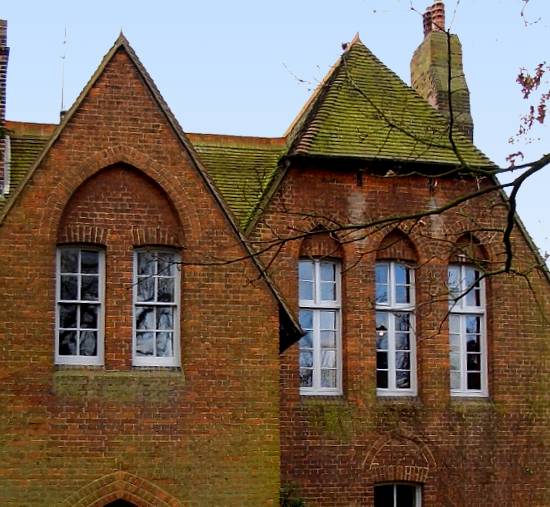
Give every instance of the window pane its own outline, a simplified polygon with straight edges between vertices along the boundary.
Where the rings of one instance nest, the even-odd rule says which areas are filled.
[[[156,325],[158,330],[173,330],[173,307],[157,307],[157,321]]]
[[[78,261],[79,249],[75,248],[69,249],[65,248],[61,250],[61,273],[78,273]]]
[[[457,371],[451,371],[450,376],[450,386],[452,390],[459,390],[460,388],[460,373]]]
[[[396,367],[397,369],[408,370],[410,369],[410,356],[409,352],[397,352],[395,362],[396,360]]]
[[[300,281],[299,288],[299,298],[302,300],[306,300],[310,301],[314,299],[314,286],[313,282],[305,281]]]
[[[401,304],[411,303],[410,294],[410,287],[406,286],[396,286],[396,303]]]
[[[460,267],[456,266],[449,266],[448,271],[448,287],[450,298],[454,299],[461,293],[460,274]]]
[[[410,285],[410,271],[408,267],[402,264],[395,264],[395,283],[398,285]]]
[[[394,507],[393,485],[380,485],[374,487],[374,507]]]
[[[83,275],[81,278],[81,294],[80,298],[84,301],[97,301],[99,297],[99,280],[98,276],[92,275]]]
[[[481,355],[479,354],[467,354],[467,370],[470,371],[481,371]]]
[[[312,370],[310,369],[300,369],[300,387],[312,387]]]
[[[313,329],[313,312],[308,310],[300,310],[299,316],[300,326],[305,330],[309,330]]]
[[[458,350],[460,347],[460,335],[456,334],[450,334],[449,337],[450,344],[451,348]]]
[[[143,330],[150,330],[155,328],[154,307],[136,307],[135,311],[136,325],[136,329]]]
[[[396,344],[395,346],[396,350],[410,350],[410,346],[409,333],[397,333],[396,336]]]
[[[322,331],[320,332],[321,336],[321,347],[324,348],[335,348],[336,346],[336,332],[332,331]]]
[[[411,387],[410,382],[410,372],[408,371],[397,371],[396,374],[396,387],[400,389],[407,389]]]
[[[77,331],[61,331],[59,338],[59,355],[76,355],[78,351],[77,348]]]
[[[159,357],[173,357],[173,338],[173,333],[161,332],[156,334],[156,355]]]
[[[321,387],[333,388],[336,387],[336,370],[332,369],[331,370],[327,370],[323,369],[322,371],[321,369]]]
[[[80,355],[85,356],[93,356],[97,355],[97,333],[94,331],[80,331]]]
[[[71,304],[59,304],[59,328],[77,328],[77,305]]]
[[[332,350],[323,350],[321,353],[321,367],[324,368],[336,368],[336,351]]]
[[[176,262],[174,254],[168,253],[159,253],[156,254],[158,266],[158,275],[165,276],[173,276],[175,272]]]
[[[155,263],[154,254],[147,252],[137,252],[138,264],[138,275],[155,275]]]
[[[470,371],[467,375],[467,380],[468,384],[467,388],[473,390],[481,390],[480,373],[470,373]]]
[[[377,377],[377,388],[387,388],[388,386],[388,372],[386,371],[382,371],[378,370],[376,373]]]
[[[303,280],[314,281],[313,268],[314,265],[312,261],[300,261],[299,264],[299,280]]]
[[[313,346],[313,342],[312,335],[311,331],[309,331],[299,340],[300,348],[312,348]]]
[[[388,363],[387,352],[377,352],[376,355],[376,360],[377,358],[376,365],[377,369],[387,369],[388,367]]]
[[[480,317],[476,316],[468,316],[466,319],[466,333],[470,333],[474,334],[475,333],[479,334],[480,332]]]
[[[321,300],[326,301],[335,301],[336,299],[336,283],[332,282],[322,282],[321,285]]]
[[[394,487],[396,487],[396,507],[415,507],[416,495],[416,487],[411,485],[398,484]]]
[[[320,328],[323,330],[335,330],[335,316],[336,316],[335,312],[331,311],[322,311],[320,314]]]
[[[136,335],[136,352],[138,356],[152,356],[154,352],[154,333],[150,332],[137,332]]]
[[[141,302],[150,301],[154,301],[154,294],[155,278],[151,277],[142,277],[138,278],[137,289],[137,300]]]
[[[336,265],[331,262],[320,262],[320,271],[321,281],[329,281],[336,282]]]
[[[98,312],[99,308],[98,305],[94,305],[82,304],[80,307],[80,327],[90,329],[98,329]]]
[[[450,315],[449,318],[449,332],[452,333],[460,333],[460,317],[459,317],[455,315]]]
[[[81,272],[87,274],[95,274],[99,273],[99,253],[96,251],[91,251],[83,250],[81,253]]]
[[[410,314],[406,313],[396,313],[394,314],[395,318],[395,327],[396,331],[409,331],[410,327]]]
[[[450,355],[450,366],[451,370],[459,371],[460,369],[460,356],[458,352],[451,352]]]
[[[388,303],[388,296],[389,274],[389,265],[384,263],[378,263],[375,268],[376,290],[376,303],[381,304]]]
[[[313,355],[312,351],[306,351],[302,350],[301,352],[300,350],[300,366],[303,367],[309,368],[313,367]]]
[[[175,280],[172,278],[158,278],[158,288],[157,301],[162,302],[174,302],[175,298],[174,293],[174,286]]]
[[[64,275],[61,277],[60,298],[63,300],[78,300],[78,289],[77,291],[78,283],[78,276]]]
[[[466,348],[468,352],[480,352],[480,339],[479,335],[467,335],[466,338]]]
[[[388,348],[387,338],[388,322],[388,314],[384,312],[376,312],[376,345],[377,349],[387,350]]]

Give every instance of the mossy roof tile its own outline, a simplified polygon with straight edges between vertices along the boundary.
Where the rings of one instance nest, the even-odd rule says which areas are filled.
[[[300,155],[390,160],[413,162],[460,165],[461,161],[453,150],[449,137],[448,120],[434,109],[379,60],[357,37],[327,75],[289,130],[288,139],[291,155]],[[453,131],[453,139],[464,162],[475,167],[489,167],[493,165],[475,146],[458,131]]]

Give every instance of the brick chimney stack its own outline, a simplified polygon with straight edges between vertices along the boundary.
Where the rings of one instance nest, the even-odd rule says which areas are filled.
[[[7,167],[7,163],[5,155],[6,151],[6,143],[4,130],[5,126],[6,96],[7,66],[8,66],[9,48],[7,45],[7,20],[0,20],[0,196],[2,195],[4,187],[5,177]]]
[[[445,7],[443,2],[439,1],[428,7],[423,15],[424,40],[416,50],[411,61],[411,85],[419,94],[451,121],[451,106],[453,126],[464,134],[468,139],[473,140],[473,122],[470,111],[470,100],[468,87],[463,72],[461,44],[457,36],[446,32],[445,21]],[[449,88],[449,71],[451,78]],[[449,59],[449,44],[451,49]]]

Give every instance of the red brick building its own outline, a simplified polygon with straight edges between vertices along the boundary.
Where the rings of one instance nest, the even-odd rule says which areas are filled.
[[[545,266],[517,216],[513,233],[513,272],[497,274],[506,258],[502,239],[508,211],[505,196],[494,188],[493,165],[471,143],[473,129],[458,39],[452,35],[450,63],[441,2],[425,14],[425,39],[412,60],[413,92],[356,38],[349,45],[283,137],[274,139],[184,133],[124,36],[119,37],[59,126],[4,121],[7,59],[6,22],[0,22],[0,111],[5,130],[0,181],[0,504],[4,506],[82,506],[277,505],[279,498],[326,506],[549,506],[550,439],[548,306],[550,293]],[[458,128],[449,142],[449,116]],[[451,71],[452,93],[444,85]]]

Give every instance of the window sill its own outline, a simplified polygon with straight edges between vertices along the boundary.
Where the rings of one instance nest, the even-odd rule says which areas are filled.
[[[128,403],[143,400],[159,403],[169,403],[175,394],[183,390],[185,383],[185,378],[181,368],[149,368],[141,367],[128,370],[105,370],[104,367],[76,366],[57,365],[53,375],[53,393],[59,397],[76,398],[87,400],[100,400],[112,402]]]

